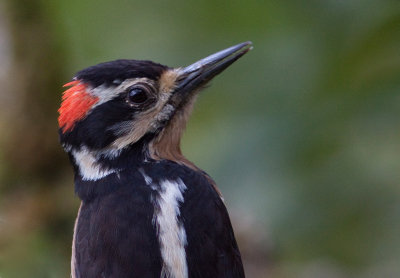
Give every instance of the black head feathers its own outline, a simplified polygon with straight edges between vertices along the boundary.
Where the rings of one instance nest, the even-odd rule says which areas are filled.
[[[158,79],[163,71],[165,71],[169,67],[150,61],[123,59],[102,63],[92,66],[80,71],[76,74],[75,78],[94,87],[97,87],[103,84],[107,86],[110,86],[114,84],[130,78],[148,78],[154,80]]]

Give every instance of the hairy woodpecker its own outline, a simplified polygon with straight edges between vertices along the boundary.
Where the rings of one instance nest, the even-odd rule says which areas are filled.
[[[187,67],[173,68],[149,61],[131,60],[118,60],[99,64],[85,69],[77,73],[72,82],[65,84],[68,89],[64,92],[59,110],[59,133],[61,144],[69,156],[74,168],[75,191],[82,201],[75,224],[72,251],[71,278],[90,278],[159,277],[163,278],[206,277],[245,277],[240,255],[226,208],[213,180],[204,172],[183,156],[180,149],[180,139],[198,93],[205,84],[251,49],[251,42],[244,42],[211,55]]]

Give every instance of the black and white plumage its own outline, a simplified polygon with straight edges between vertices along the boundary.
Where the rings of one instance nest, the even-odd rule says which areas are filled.
[[[221,51],[185,68],[171,68],[148,61],[121,60],[100,64],[81,71],[67,86],[72,86],[65,93],[59,110],[60,140],[74,167],[75,177],[75,190],[82,202],[75,225],[71,265],[71,276],[75,278],[108,277],[112,278],[135,277],[169,277],[173,278],[198,277],[244,277],[241,259],[227,211],[213,180],[182,155],[180,149],[180,139],[198,91],[210,80],[251,49],[251,43],[246,42]]]

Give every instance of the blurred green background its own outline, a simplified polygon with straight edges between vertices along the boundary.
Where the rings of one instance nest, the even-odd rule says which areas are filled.
[[[400,277],[400,2],[380,0],[240,1],[186,1],[24,0],[0,0],[0,278],[69,277],[69,264],[73,224],[79,203],[73,192],[73,176],[67,157],[58,145],[57,114],[63,84],[78,70],[97,63],[118,58],[148,59],[172,66],[187,65],[216,51],[243,41],[252,40],[255,49],[214,80],[212,85],[200,96],[183,141],[183,149],[187,157],[213,176],[223,193],[232,218],[248,277],[300,278],[327,277]]]

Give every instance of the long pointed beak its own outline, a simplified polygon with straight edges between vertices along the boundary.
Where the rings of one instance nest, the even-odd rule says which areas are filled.
[[[252,44],[249,40],[248,42],[244,42],[228,48],[211,55],[192,64],[186,67],[179,69],[179,80],[176,88],[174,94],[178,94],[180,96],[181,100],[186,98],[192,92],[202,87],[214,77],[223,71],[242,56],[252,49]]]

